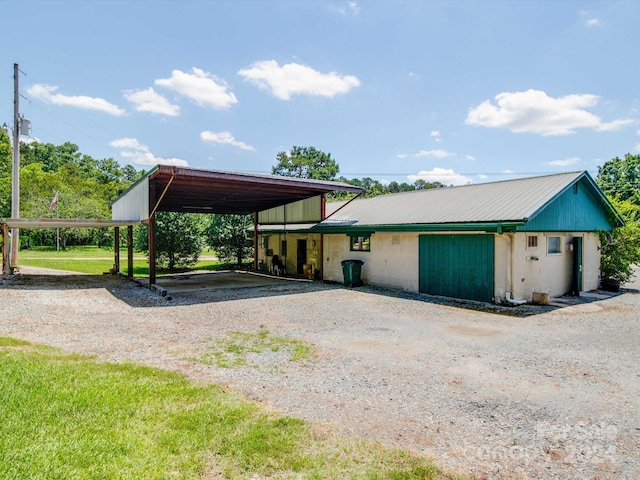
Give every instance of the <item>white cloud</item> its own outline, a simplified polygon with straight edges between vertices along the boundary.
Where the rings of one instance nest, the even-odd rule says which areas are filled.
[[[336,13],[345,16],[351,15],[356,17],[359,13],[359,6],[357,1],[351,0],[346,2],[346,4],[338,5],[333,5],[333,4],[329,6],[329,12]]]
[[[476,176],[482,180],[487,179],[488,177],[487,175],[483,174],[479,174]]]
[[[202,140],[205,141],[215,143],[226,144],[234,146],[243,150],[254,151],[255,148],[243,142],[236,140],[230,132],[226,131],[217,133],[209,131],[203,131],[200,135]]]
[[[383,186],[387,186],[392,182],[386,179],[381,179],[380,182]]]
[[[69,106],[86,109],[102,111],[117,117],[121,116],[125,114],[125,110],[101,98],[82,96],[71,96],[55,93],[58,87],[44,84],[35,84],[27,89],[27,93],[31,96],[40,100],[57,105]]]
[[[136,111],[144,112],[143,111],[171,116],[178,116],[180,113],[180,106],[172,104],[163,96],[159,94],[151,87],[144,90],[129,90],[124,92],[125,98],[136,106]]]
[[[281,66],[274,60],[256,62],[249,68],[240,70],[238,74],[261,89],[268,90],[277,98],[284,100],[290,99],[292,95],[302,95],[321,96],[331,98],[339,94],[343,94],[360,85],[360,80],[354,76],[343,75],[333,72],[326,74],[321,73],[306,65],[292,63]]]
[[[422,179],[429,182],[439,182],[448,185],[463,185],[472,183],[471,179],[463,175],[454,172],[453,169],[445,169],[436,167],[429,171],[421,171],[414,175],[410,175],[407,177],[412,183],[419,179]]]
[[[190,99],[200,106],[206,106],[217,109],[226,109],[238,102],[233,92],[228,92],[228,85],[223,80],[219,79],[214,75],[194,67],[191,74],[177,70],[173,70],[170,78],[164,79],[156,79],[153,84],[171,89]]]
[[[575,94],[556,98],[550,97],[543,91],[530,89],[524,92],[504,92],[495,96],[495,105],[488,99],[470,111],[465,122],[468,125],[482,126],[492,128],[507,128],[515,133],[535,133],[546,136],[574,134],[578,128],[586,128],[602,131],[615,130],[625,125],[635,123],[630,119],[620,119],[609,122],[603,122],[601,118],[587,111],[586,108],[593,107],[599,102],[599,96],[587,94]]]
[[[640,152],[640,142],[639,144],[635,145],[635,150]]]
[[[553,166],[557,166],[564,167],[574,165],[580,162],[580,158],[576,157],[571,157],[564,160],[556,160],[547,162],[548,165]]]
[[[516,173],[515,171],[508,169],[504,170],[500,173],[507,175],[512,175]]]
[[[590,28],[595,27],[599,27],[601,24],[600,20],[596,18],[589,18],[585,20],[585,26]]]
[[[148,166],[154,166],[158,164],[180,166],[188,166],[188,162],[185,160],[177,158],[166,158],[158,157],[151,153],[146,145],[142,144],[135,138],[128,138],[124,137],[110,142],[110,145],[115,148],[123,149],[120,153],[121,156],[128,159],[135,165]]]
[[[439,131],[431,131],[430,136],[432,138],[437,142],[438,142],[442,141],[441,134]]]
[[[398,154],[397,156],[399,159],[403,159],[407,158],[408,155],[403,153],[402,154]]]
[[[422,150],[414,155],[417,157],[426,157],[445,158],[453,156],[455,156],[455,154],[444,150],[439,150],[435,149],[437,150],[428,150],[430,151]]]
[[[474,161],[477,159],[474,156],[470,155],[466,155],[466,159],[469,161]]]

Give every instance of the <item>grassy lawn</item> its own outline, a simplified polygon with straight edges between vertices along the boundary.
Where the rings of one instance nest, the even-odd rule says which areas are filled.
[[[346,478],[361,479],[448,479],[426,460],[403,451],[386,449],[377,443],[344,439],[294,418],[280,416],[263,410],[260,406],[214,385],[194,384],[178,374],[132,364],[115,364],[99,362],[89,357],[67,354],[55,349],[0,336],[0,404],[2,411],[0,426],[0,478],[23,479],[125,479],[271,478],[304,479]]]
[[[19,265],[62,270],[91,274],[101,274],[108,271],[113,267],[114,259],[113,248],[99,248],[95,246],[70,246],[65,250],[56,251],[54,247],[38,247],[30,249],[21,250],[19,254]],[[148,263],[144,254],[134,253],[134,276],[146,276],[149,272]],[[216,270],[222,268],[225,264],[217,260],[207,259],[198,261],[194,269],[199,270]],[[120,268],[123,273],[127,273],[127,249],[123,247],[120,251]],[[212,255],[211,251],[203,251],[203,255]],[[158,273],[163,273],[160,269]]]

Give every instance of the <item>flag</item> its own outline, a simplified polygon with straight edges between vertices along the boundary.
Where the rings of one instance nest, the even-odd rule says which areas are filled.
[[[49,209],[50,211],[53,210],[58,202],[58,192],[57,190],[50,204]]]

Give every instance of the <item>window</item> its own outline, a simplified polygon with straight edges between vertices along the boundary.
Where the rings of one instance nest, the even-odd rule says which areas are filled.
[[[554,237],[548,237],[547,240],[547,253],[550,254],[560,254],[561,252],[561,238],[556,236],[552,236]]]
[[[350,251],[370,251],[370,235],[365,236],[350,236]]]
[[[286,256],[287,254],[287,242],[286,240],[282,240],[281,243],[280,255],[282,256]]]
[[[533,235],[531,236],[527,236],[527,249],[529,250],[533,250],[537,249],[538,245],[538,237],[537,235]]]

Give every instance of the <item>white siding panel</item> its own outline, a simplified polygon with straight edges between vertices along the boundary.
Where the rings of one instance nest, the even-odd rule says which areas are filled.
[[[141,221],[149,218],[149,184],[148,177],[144,177],[140,182],[136,184],[125,194],[113,203],[112,208],[112,220]]]

